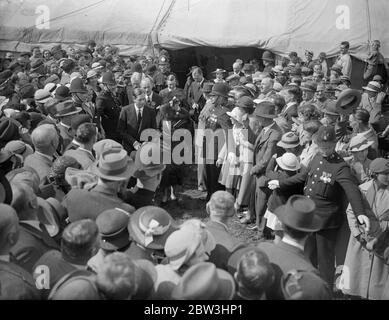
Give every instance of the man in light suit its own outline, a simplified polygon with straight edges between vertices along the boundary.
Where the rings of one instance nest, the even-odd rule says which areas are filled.
[[[210,216],[210,220],[206,223],[206,227],[214,237],[216,242],[216,247],[211,252],[209,259],[209,261],[214,263],[218,268],[227,269],[228,261],[230,255],[240,244],[239,240],[232,235],[229,230],[228,225],[230,218],[234,216],[235,212],[234,205],[234,197],[229,193],[225,191],[216,191],[211,197],[209,202],[207,204],[207,212]]]
[[[266,168],[271,158],[277,152],[277,143],[281,138],[282,132],[278,125],[275,123],[274,118],[276,118],[276,107],[271,101],[265,101],[258,103],[253,115],[256,116],[262,129],[255,142],[254,149],[254,154],[253,167],[250,174],[256,177],[255,186],[255,191],[253,194],[255,200],[250,202],[250,206],[248,216],[240,222],[245,223],[251,223],[254,219],[254,212],[256,217],[256,224],[255,229],[259,228],[259,233],[263,233],[266,224],[263,216],[265,212],[268,196],[270,196],[270,192],[264,193],[260,187],[262,184],[262,176],[265,174]]]
[[[32,141],[35,148],[35,152],[31,155],[30,155],[25,159],[24,166],[33,168],[38,174],[41,181],[43,181],[49,172],[52,166],[53,160],[53,156],[55,153],[59,143],[59,138],[56,130],[54,126],[50,124],[44,124],[34,129],[31,135]]]
[[[119,118],[118,125],[118,130],[122,136],[122,144],[123,146],[129,154],[134,151],[138,150],[141,144],[141,140],[140,140],[142,131],[146,129],[157,129],[156,119],[156,115],[154,111],[146,105],[146,100],[144,91],[138,88],[134,90],[134,103],[128,106],[124,107],[121,111]]]

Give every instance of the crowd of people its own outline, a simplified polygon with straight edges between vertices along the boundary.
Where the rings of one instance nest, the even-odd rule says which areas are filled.
[[[365,84],[361,91],[351,88],[352,61],[347,40],[340,44],[340,54],[330,67],[323,52],[315,61],[313,51],[306,50],[304,59],[293,52],[279,60],[267,50],[261,58],[245,62],[237,58],[229,72],[221,66],[205,79],[201,66],[191,66],[185,85],[180,86],[169,53],[162,49],[156,57],[145,56],[122,58],[114,45],[98,46],[92,41],[83,47],[63,49],[60,44],[42,52],[40,46],[19,54],[9,52],[0,61],[0,299],[98,300],[125,299],[198,300],[331,299],[340,292],[349,298],[389,299],[389,133],[388,74],[378,41],[374,40],[362,74]],[[187,167],[193,161],[197,167],[197,188],[206,193],[207,220],[192,218],[179,223],[164,208],[165,203],[177,200]],[[259,234],[260,242],[244,243],[230,232],[229,225],[233,219]],[[191,140],[183,142],[173,137],[180,132],[188,132]],[[188,153],[189,162],[175,161],[181,151]],[[145,140],[145,132],[156,133]]]

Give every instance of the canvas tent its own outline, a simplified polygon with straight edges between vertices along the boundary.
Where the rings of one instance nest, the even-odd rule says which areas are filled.
[[[123,55],[153,53],[156,46],[172,50],[195,46],[202,46],[232,48],[237,47],[255,47],[270,50],[281,55],[295,50],[302,56],[305,48],[309,48],[317,54],[322,51],[332,56],[338,53],[339,42],[347,39],[351,45],[351,53],[361,60],[368,54],[368,41],[376,39],[381,40],[382,45],[381,50],[385,57],[389,57],[389,34],[386,20],[389,15],[389,1],[385,0],[204,0],[58,0],[0,0],[0,50],[23,51],[36,44],[49,47],[56,43],[81,45],[92,39],[99,43],[108,43],[119,47]]]

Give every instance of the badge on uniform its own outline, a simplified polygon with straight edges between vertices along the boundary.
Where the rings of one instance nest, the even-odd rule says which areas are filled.
[[[322,177],[321,175],[320,180],[324,182],[325,183],[330,183],[331,181],[332,174],[330,173],[324,172],[323,170]]]

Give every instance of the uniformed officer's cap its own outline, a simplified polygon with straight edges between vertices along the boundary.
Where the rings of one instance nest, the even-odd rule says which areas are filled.
[[[335,128],[332,126],[323,126],[321,127],[320,127],[317,133],[316,142],[317,143],[319,147],[329,143],[336,143],[336,139]]]

